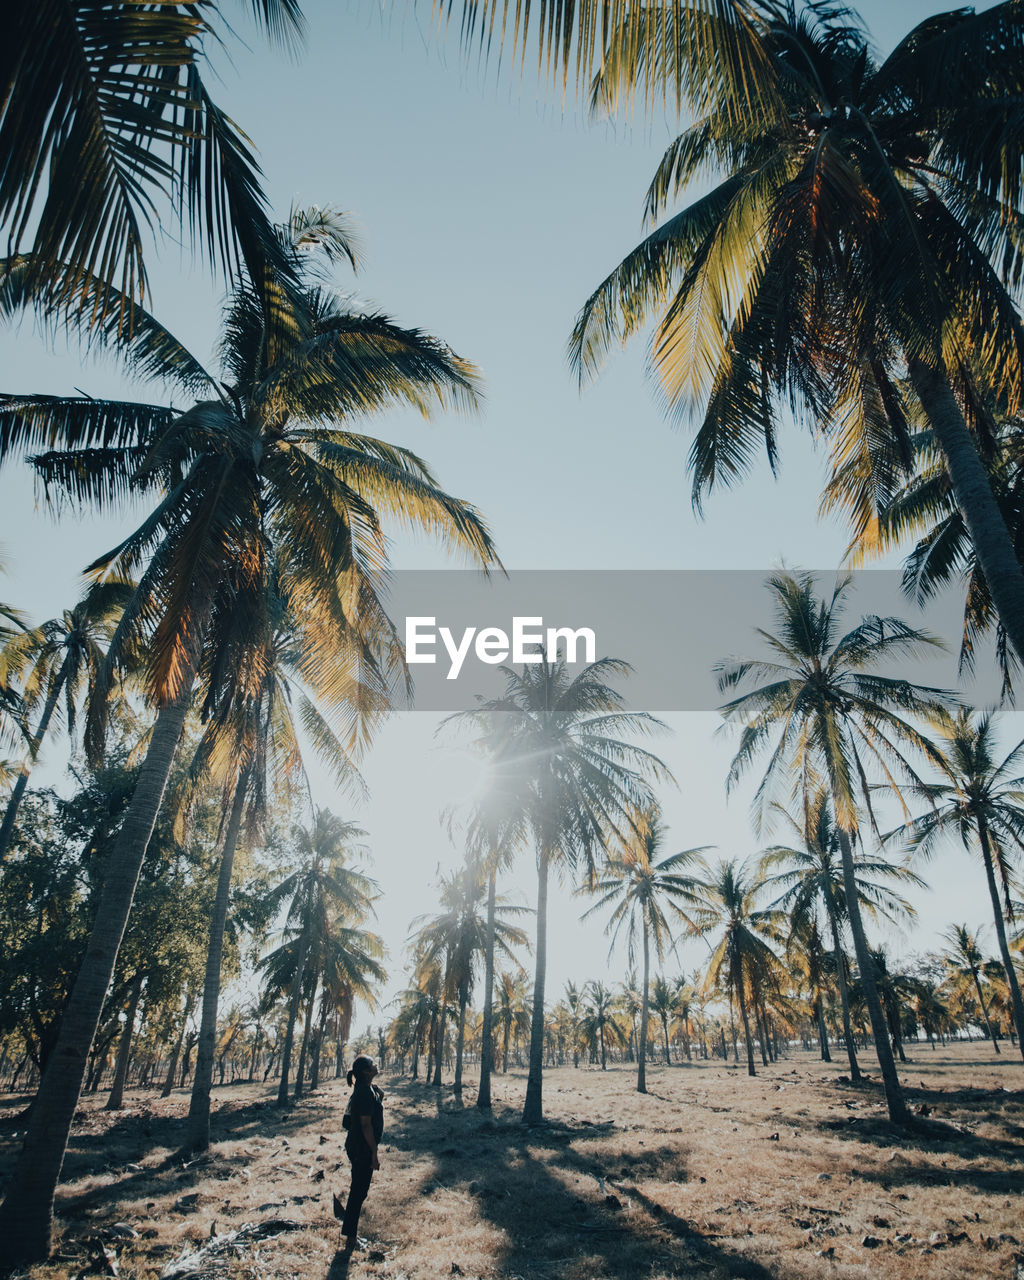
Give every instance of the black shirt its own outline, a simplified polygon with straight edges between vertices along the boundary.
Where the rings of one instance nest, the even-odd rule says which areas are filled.
[[[351,1158],[370,1158],[371,1150],[365,1136],[361,1122],[361,1116],[369,1116],[376,1143],[380,1142],[384,1128],[383,1109],[383,1095],[380,1089],[366,1081],[357,1078],[346,1111],[350,1121],[345,1144],[346,1150]]]

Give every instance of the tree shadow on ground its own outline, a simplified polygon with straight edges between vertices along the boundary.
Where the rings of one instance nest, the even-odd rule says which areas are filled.
[[[892,1163],[881,1169],[874,1167],[856,1170],[856,1177],[890,1188],[912,1185],[940,1185],[947,1182],[989,1193],[1016,1192],[1020,1187],[1024,1163],[1024,1143],[1009,1137],[984,1136],[960,1126],[987,1122],[989,1116],[959,1115],[957,1123],[920,1118],[910,1130],[895,1126],[884,1117],[851,1115],[812,1120],[805,1116],[792,1116],[776,1113],[772,1119],[781,1127],[802,1128],[818,1132],[838,1141],[866,1145],[891,1152]],[[975,1167],[948,1169],[934,1161],[952,1155],[967,1160],[1002,1161],[1013,1167],[1004,1170]],[[941,1097],[944,1108],[950,1099]]]
[[[582,1148],[588,1142],[622,1130],[610,1123],[568,1125],[556,1122],[526,1128],[510,1110],[489,1116],[470,1105],[432,1116],[414,1106],[420,1099],[414,1085],[398,1084],[391,1092],[415,1102],[389,1125],[388,1140],[410,1155],[430,1158],[430,1171],[419,1186],[419,1194],[429,1196],[442,1189],[461,1189],[471,1194],[480,1217],[501,1230],[507,1242],[499,1274],[510,1277],[568,1274],[623,1280],[659,1273],[708,1276],[718,1280],[780,1280],[787,1272],[777,1267],[771,1269],[715,1240],[624,1181],[635,1174],[642,1176],[661,1162],[672,1162],[676,1177],[685,1176],[676,1145],[649,1149],[635,1158],[619,1152],[606,1169],[598,1157]]]
[[[268,1100],[216,1103],[211,1120],[211,1151],[194,1159],[178,1150],[185,1136],[185,1113],[167,1113],[135,1100],[106,1125],[100,1118],[111,1113],[80,1111],[72,1128],[62,1173],[62,1185],[114,1173],[119,1177],[72,1195],[59,1187],[55,1208],[56,1216],[67,1219],[93,1216],[111,1203],[151,1201],[170,1194],[187,1195],[189,1188],[207,1179],[229,1180],[248,1164],[249,1156],[243,1151],[231,1153],[217,1149],[219,1144],[256,1139],[279,1138],[286,1153],[289,1139],[311,1128],[320,1109],[325,1125],[333,1125],[333,1104],[316,1094],[282,1108]],[[0,1142],[0,1195],[23,1142],[20,1134]],[[171,1150],[160,1162],[137,1167],[152,1151]]]

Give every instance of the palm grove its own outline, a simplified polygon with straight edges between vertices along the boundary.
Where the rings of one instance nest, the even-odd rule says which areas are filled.
[[[9,322],[28,311],[113,354],[153,391],[149,403],[7,390],[0,399],[2,455],[29,461],[54,505],[139,509],[139,527],[87,567],[88,591],[42,625],[3,606],[0,698],[9,796],[0,834],[1,892],[11,925],[0,993],[0,1060],[10,1088],[32,1086],[26,1147],[0,1207],[0,1266],[42,1258],[50,1249],[54,1194],[79,1096],[109,1077],[114,1108],[129,1081],[167,1090],[192,1077],[183,1146],[208,1145],[213,1077],[275,1073],[282,1102],[342,1065],[356,1000],[371,1002],[383,960],[361,830],[312,802],[305,766],[312,755],[355,795],[359,759],[407,681],[386,598],[388,525],[411,525],[485,570],[498,559],[481,514],[444,490],[420,458],[360,429],[388,407],[474,408],[478,372],[438,339],[339,297],[334,274],[359,258],[344,216],[323,207],[268,214],[252,149],[203,83],[203,47],[223,35],[215,5],[19,4],[1,58],[0,215],[9,243],[0,271],[0,307]],[[757,771],[756,855],[742,859],[674,845],[657,804],[672,775],[648,742],[659,722],[623,708],[624,661],[607,657],[578,673],[556,663],[508,670],[505,694],[457,721],[489,763],[493,784],[474,812],[452,817],[466,841],[466,866],[442,886],[440,913],[415,923],[410,985],[378,1046],[439,1084],[452,1030],[457,1091],[468,1055],[480,1061],[479,1103],[489,1106],[492,1074],[527,1046],[526,1121],[541,1121],[545,1062],[626,1054],[637,1062],[639,1090],[655,1052],[742,1052],[751,1071],[796,1035],[845,1052],[855,1079],[866,1042],[877,1057],[891,1120],[911,1124],[897,1071],[905,1037],[970,1027],[1022,1041],[1016,872],[1024,834],[1020,747],[1001,746],[996,717],[913,680],[914,659],[936,641],[899,618],[854,618],[847,583],[830,592],[798,572],[769,580],[777,624],[749,659],[722,654],[723,718],[739,735],[730,783]],[[693,500],[738,481],[762,448],[774,464],[788,408],[822,445],[832,466],[822,505],[850,516],[852,561],[910,541],[904,585],[919,599],[966,578],[962,665],[993,635],[1009,693],[1024,646],[1018,467],[1024,337],[1019,313],[1024,12],[1013,2],[930,17],[880,61],[854,14],[822,4],[672,3],[638,9],[619,0],[557,5],[542,26],[525,2],[507,40],[534,44],[542,67],[577,80],[598,113],[671,104],[684,125],[647,192],[648,233],[583,304],[569,348],[581,377],[595,374],[610,347],[653,326],[650,368],[670,417],[693,418]],[[991,900],[995,958],[969,923],[951,922],[945,953],[900,973],[868,935],[872,920],[908,918],[903,891],[947,833],[975,854]],[[160,323],[148,286],[149,228],[170,214],[229,286],[212,368]],[[631,974],[618,989],[594,980],[553,1004],[545,985],[550,875],[571,876],[624,949]],[[32,788],[32,769],[57,725],[76,735],[72,770],[60,794]],[[498,892],[502,872],[527,849],[537,868],[537,899],[530,920]],[[304,21],[294,0],[254,0],[252,10],[273,40],[298,41]],[[462,36],[487,50],[505,9],[466,0]],[[666,968],[682,936],[708,941],[707,966],[672,979]],[[251,1006],[220,1007],[225,979],[256,969]],[[688,184],[710,174],[709,193],[685,205]],[[532,937],[533,988],[519,966]]]

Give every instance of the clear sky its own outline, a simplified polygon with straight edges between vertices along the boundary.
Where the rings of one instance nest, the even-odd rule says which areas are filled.
[[[474,502],[489,520],[505,564],[513,568],[643,569],[834,567],[847,542],[842,529],[816,518],[821,469],[805,436],[792,432],[777,481],[761,468],[738,489],[712,497],[702,522],[689,509],[685,438],[662,419],[643,376],[640,346],[613,360],[599,381],[579,394],[563,355],[580,303],[641,235],[641,199],[672,130],[668,122],[596,123],[524,74],[467,61],[433,26],[426,0],[418,8],[307,0],[309,39],[296,59],[274,52],[246,27],[221,61],[218,99],[258,144],[273,210],[283,217],[292,203],[329,203],[354,212],[364,235],[365,268],[356,279],[339,275],[339,285],[394,317],[437,334],[484,371],[487,403],[475,418],[390,416],[373,430],[422,454],[448,489]],[[401,952],[410,919],[432,906],[435,871],[459,859],[439,823],[438,811],[472,789],[475,771],[466,754],[434,742],[435,716],[413,713],[394,718],[363,767],[373,798],[357,815],[369,831],[383,896],[379,924],[392,952],[393,990],[403,985]],[[83,565],[116,540],[117,524],[94,517],[54,519],[36,509],[31,476],[22,466],[0,476],[0,542],[9,567],[0,594],[40,620],[75,598]],[[715,715],[676,714],[660,747],[681,785],[663,799],[675,849],[712,843],[731,857],[756,850],[742,793],[726,805],[723,783],[732,747],[715,733]],[[153,390],[124,384],[114,362],[95,363],[65,349],[52,353],[29,325],[0,335],[0,386],[3,390],[157,397]],[[203,358],[213,349],[221,289],[167,235],[152,266],[153,310]],[[977,926],[989,917],[981,879],[960,853],[925,870],[936,890],[920,898],[920,931],[887,940],[898,953],[925,949],[954,918]],[[599,924],[577,925],[580,904],[565,893],[554,906],[549,993],[555,999],[567,979],[622,973],[624,958],[608,969]],[[882,50],[938,5],[872,0],[861,11]],[[397,567],[441,567],[437,549],[397,538],[393,556]],[[523,855],[510,888],[532,900],[532,861]],[[688,942],[668,970],[700,963],[704,945]],[[317,802],[348,811],[319,779]]]

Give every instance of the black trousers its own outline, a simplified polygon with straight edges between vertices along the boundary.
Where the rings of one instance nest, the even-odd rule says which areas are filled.
[[[342,1234],[348,1237],[356,1237],[360,1213],[371,1183],[373,1172],[373,1167],[370,1158],[352,1158],[351,1183],[342,1224]]]

